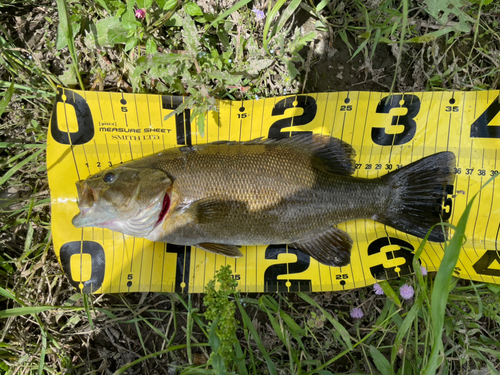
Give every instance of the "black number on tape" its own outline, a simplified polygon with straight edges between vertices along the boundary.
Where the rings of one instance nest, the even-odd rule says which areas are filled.
[[[59,87],[57,90],[56,100],[53,109],[50,126],[51,130],[51,135],[56,142],[67,145],[81,145],[87,143],[94,137],[95,131],[91,111],[85,99],[80,95],[70,90],[64,89]],[[78,130],[75,132],[69,132],[65,126],[69,116],[71,116],[68,106],[72,106],[77,122]],[[58,108],[62,105],[66,106],[66,118],[58,119]],[[60,129],[58,125],[60,121],[63,130]],[[62,98],[65,97],[65,102]]]
[[[104,279],[105,269],[105,251],[99,243],[91,241],[72,241],[64,244],[60,250],[60,258],[63,269],[69,279],[70,284],[83,293],[94,293],[101,287]],[[89,280],[78,280],[80,275],[72,275],[71,260],[78,262],[82,268],[83,266],[80,260],[83,254],[89,254],[91,258],[91,274]]]
[[[179,245],[167,244],[166,253],[172,253],[177,254],[176,267],[175,292],[187,292],[189,284],[190,273],[190,269],[191,247]]]
[[[404,129],[401,133],[395,134],[387,134],[385,128],[373,127],[371,135],[373,142],[381,146],[400,145],[404,144],[412,140],[416,131],[416,123],[414,119],[417,115],[420,109],[420,99],[414,95],[392,95],[382,98],[377,107],[376,112],[379,113],[390,113],[391,110],[395,108],[407,108],[407,113],[403,115],[394,115],[392,119],[392,126],[403,125]],[[399,103],[403,100],[402,104]]]
[[[493,119],[500,111],[500,96],[498,96],[478,118],[474,122],[471,126],[470,137],[473,138],[500,138],[500,126],[488,126]]]
[[[491,276],[500,276],[500,269],[490,269],[489,267],[495,262],[500,265],[500,257],[498,251],[492,250],[487,250],[483,256],[473,265],[473,268],[477,274]]]
[[[278,280],[278,276],[303,272],[309,268],[310,262],[310,257],[296,249],[289,247],[288,252],[297,255],[297,261],[293,263],[288,263],[271,265],[266,269],[264,274],[265,290],[267,292],[290,291],[294,292],[301,291],[311,291],[312,289],[310,280]],[[271,245],[266,248],[265,259],[277,259],[279,254],[285,254],[287,251],[286,245]],[[289,289],[286,284],[287,282],[291,283]]]
[[[183,112],[175,115],[176,130],[177,144],[181,145],[192,146],[191,135],[191,129],[190,110],[186,108]],[[183,98],[176,96],[162,96],[162,109],[174,110],[180,106],[183,102]]]
[[[397,259],[400,258],[405,260],[404,264],[398,266],[385,268],[382,263],[376,266],[370,267],[370,271],[373,277],[380,280],[385,280],[399,277],[403,275],[411,274],[413,271],[412,264],[414,247],[409,243],[401,239],[390,237],[391,238],[383,237],[372,242],[368,247],[368,256],[379,254],[385,246],[396,245],[400,246],[400,249],[393,251],[386,251],[385,254],[387,260]],[[395,268],[400,268],[398,273]]]
[[[443,194],[443,188],[440,184],[436,188],[436,192],[439,197],[436,201],[441,209],[435,213],[441,215],[442,219],[445,221],[449,219],[451,215],[453,203],[452,201],[452,197],[454,190],[454,185],[446,185],[445,191],[446,195],[445,199],[443,201],[441,198]]]
[[[473,266],[476,273],[481,275],[496,276],[500,276],[500,269],[490,269],[489,267],[495,262],[500,265],[500,256],[498,251],[492,250],[487,250],[483,255]]]
[[[299,116],[293,116],[289,118],[281,119],[275,122],[270,126],[268,136],[270,138],[279,139],[289,137],[288,132],[281,132],[282,129],[293,126],[294,127],[308,124],[315,118],[317,110],[316,100],[310,96],[298,96],[296,97],[289,97],[277,102],[272,111],[272,116],[283,115],[287,109],[294,108],[303,108],[304,110],[303,114]],[[292,132],[292,135],[296,134],[298,132]],[[293,105],[296,101],[296,106]],[[313,132],[306,132],[309,133]]]

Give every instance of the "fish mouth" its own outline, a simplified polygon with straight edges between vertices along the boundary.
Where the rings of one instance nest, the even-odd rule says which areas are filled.
[[[95,193],[92,188],[86,185],[82,179],[76,183],[78,198],[78,207],[80,211],[77,215],[73,217],[72,222],[73,225],[78,228],[84,227],[89,225],[90,221],[88,216],[92,216],[92,208],[94,207],[95,197]]]
[[[160,211],[158,219],[155,225],[155,229],[161,222],[163,222],[164,219],[169,210],[171,204],[171,200],[169,195],[168,192],[166,192],[163,199],[161,211]]]

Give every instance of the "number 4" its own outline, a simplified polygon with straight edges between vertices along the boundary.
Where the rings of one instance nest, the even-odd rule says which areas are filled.
[[[488,126],[493,119],[500,111],[500,96],[498,96],[478,118],[474,122],[471,127],[470,138],[500,138],[500,126]]]

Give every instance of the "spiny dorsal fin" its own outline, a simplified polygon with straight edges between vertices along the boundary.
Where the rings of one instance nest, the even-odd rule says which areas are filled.
[[[316,168],[320,168],[341,175],[352,175],[355,170],[355,159],[356,153],[354,149],[348,144],[339,139],[324,135],[305,132],[302,134],[295,134],[291,137],[275,139],[271,138],[264,139],[260,138],[244,142],[220,141],[211,143],[218,145],[224,144],[231,145],[268,145],[292,148],[304,154],[309,154],[313,159],[313,164]]]

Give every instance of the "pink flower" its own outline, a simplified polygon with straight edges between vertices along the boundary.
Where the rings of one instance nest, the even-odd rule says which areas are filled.
[[[405,284],[400,287],[400,293],[401,297],[405,300],[407,300],[411,299],[414,295],[414,290],[412,286]]]
[[[364,316],[363,312],[360,308],[356,307],[354,308],[352,308],[350,312],[350,316],[354,319],[360,319]]]
[[[374,290],[376,295],[384,295],[384,292],[381,286],[377,283],[376,282],[373,286]]]
[[[426,276],[428,272],[427,273],[427,269],[423,266],[421,266],[421,272],[423,276]]]
[[[138,9],[136,10],[135,11],[135,17],[138,19],[144,19],[146,15],[146,9]]]

